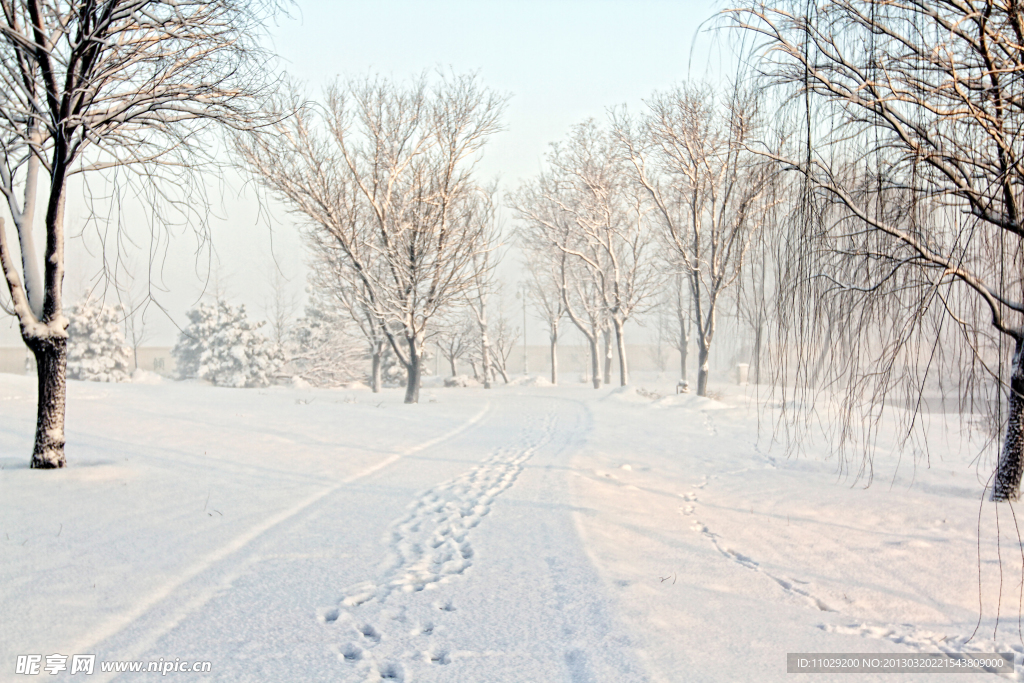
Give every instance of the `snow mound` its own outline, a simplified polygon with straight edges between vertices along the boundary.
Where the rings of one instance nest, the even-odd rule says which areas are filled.
[[[522,376],[508,382],[510,385],[525,386],[554,386],[549,380],[541,376]]]
[[[157,373],[138,368],[133,371],[131,378],[131,382],[138,384],[147,384],[152,385],[164,383],[164,377]]]
[[[659,408],[664,408],[681,407],[696,410],[719,410],[729,408],[726,404],[710,398],[689,394],[681,394],[663,397],[653,402],[653,406]]]
[[[455,376],[444,378],[444,387],[475,387],[480,386],[480,383],[475,379],[466,375],[457,375]]]

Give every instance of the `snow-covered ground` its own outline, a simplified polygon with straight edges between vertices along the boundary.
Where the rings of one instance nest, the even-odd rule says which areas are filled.
[[[402,393],[300,389],[239,390],[172,382],[112,385],[72,382],[69,390],[67,470],[46,473],[27,469],[34,421],[34,382],[29,377],[0,374],[0,680],[112,680],[99,663],[117,661],[210,662],[209,674],[169,673],[176,680],[267,681],[414,681],[491,682],[794,681],[786,671],[787,652],[1024,651],[1018,628],[1022,557],[1008,506],[1000,508],[1002,545],[996,543],[994,506],[980,507],[982,483],[955,430],[932,451],[930,468],[879,456],[874,484],[868,489],[836,476],[836,463],[818,452],[788,460],[759,433],[756,412],[738,387],[719,387],[723,400],[671,396],[672,382],[643,377],[627,390],[522,383],[493,389],[426,387],[420,405],[401,405]],[[95,674],[16,675],[18,655],[97,654]],[[855,675],[856,680],[931,680],[924,674]],[[849,675],[803,674],[798,679],[852,681]],[[158,680],[161,673],[124,673],[118,680]],[[979,618],[979,566],[983,611],[977,635],[968,642]],[[1002,566],[1001,622],[994,636]]]

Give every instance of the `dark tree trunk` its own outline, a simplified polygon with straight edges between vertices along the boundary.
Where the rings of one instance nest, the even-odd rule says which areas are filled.
[[[64,428],[66,404],[66,379],[67,339],[63,337],[26,340],[36,360],[38,384],[37,405],[37,422],[31,467],[38,469],[63,468],[66,464],[64,449],[65,443]]]
[[[615,320],[614,325],[615,339],[620,367],[620,386],[627,386],[628,382],[628,369],[626,351],[624,342],[623,325],[619,322]]]
[[[457,376],[456,361],[454,356],[448,359],[450,364],[451,376],[453,377]]]
[[[406,367],[407,373],[406,392],[404,402],[408,404],[414,403],[418,403],[419,391],[420,386],[421,364],[420,351],[414,342],[410,342],[408,350],[408,359],[409,363]]]
[[[1017,340],[1015,347],[1012,372],[1010,380],[1010,393],[1008,407],[1008,425],[1003,449],[998,463],[992,495],[992,501],[1015,501],[1019,499],[1021,478],[1024,467],[1024,416],[1024,340]]]

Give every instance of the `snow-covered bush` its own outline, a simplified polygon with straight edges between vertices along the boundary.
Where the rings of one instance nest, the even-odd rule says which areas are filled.
[[[264,323],[254,323],[248,320],[244,306],[232,306],[221,299],[213,303],[203,303],[187,313],[190,324],[182,333],[172,353],[176,360],[179,374],[182,378],[205,379],[219,386],[242,387],[260,387],[269,385],[284,363],[284,356],[280,347],[260,333],[259,329]]]
[[[119,305],[106,305],[90,296],[75,304],[67,313],[70,322],[68,328],[67,375],[68,379],[108,382],[130,382],[132,357],[131,350],[126,344],[122,328],[124,309]]]

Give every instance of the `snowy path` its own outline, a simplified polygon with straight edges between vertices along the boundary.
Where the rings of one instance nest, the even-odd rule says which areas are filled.
[[[309,491],[189,564],[70,646],[75,652],[96,652],[100,660],[155,660],[169,656],[215,662],[214,680],[230,681],[647,681],[630,652],[630,636],[617,628],[606,596],[579,540],[568,498],[568,461],[587,439],[588,413],[581,403],[565,399],[504,396],[447,432],[387,457],[337,483]],[[250,480],[249,485],[274,487],[282,473],[272,470]]]

